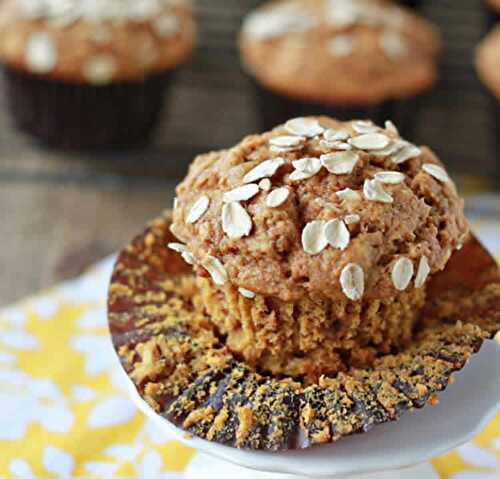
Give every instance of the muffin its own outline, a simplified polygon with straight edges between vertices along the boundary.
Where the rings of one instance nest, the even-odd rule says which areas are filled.
[[[437,63],[440,50],[440,36],[432,25],[407,9],[381,0],[282,0],[271,2],[257,9],[245,18],[240,37],[241,62],[256,90],[257,107],[263,129],[269,129],[291,117],[328,113],[340,119],[365,118],[381,123],[389,117],[397,121],[402,133],[408,133],[415,120],[416,110],[416,97],[434,84],[437,78]]]
[[[485,87],[486,93],[490,97],[489,106],[491,110],[493,131],[497,149],[500,148],[500,142],[499,138],[500,132],[500,104],[500,76],[499,72],[500,64],[500,26],[497,25],[481,42],[477,48],[475,62],[478,75]]]
[[[7,98],[14,123],[21,129],[48,145],[69,148],[89,148],[137,146],[146,143],[159,117],[167,88],[178,65],[190,55],[195,41],[195,30],[191,8],[187,2],[172,0],[147,0],[139,2],[131,0],[93,2],[82,0],[55,2],[47,0],[7,0],[0,3],[0,62],[4,65]]]
[[[144,400],[159,414],[187,432],[206,439],[239,448],[274,450],[306,448],[370,430],[375,425],[398,419],[403,412],[436,403],[437,395],[479,347],[500,329],[500,275],[496,263],[470,234],[462,201],[444,167],[428,147],[418,147],[402,138],[392,122],[381,128],[369,121],[342,122],[324,116],[293,119],[269,132],[248,137],[232,148],[199,156],[179,186],[173,212],[166,212],[123,250],[116,263],[109,290],[108,317],[114,345],[123,367]]]

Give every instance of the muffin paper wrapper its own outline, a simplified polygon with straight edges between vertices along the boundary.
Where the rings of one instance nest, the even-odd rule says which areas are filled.
[[[491,338],[500,330],[500,273],[495,261],[474,237],[453,255],[444,271],[434,276],[429,285],[429,296],[413,343],[401,352],[380,357],[370,369],[354,369],[333,378],[323,377],[316,384],[305,386],[288,378],[275,378],[258,374],[228,352],[195,301],[196,291],[185,287],[195,275],[178,255],[164,246],[174,240],[169,230],[170,213],[166,212],[164,216],[155,221],[120,254],[112,276],[108,307],[108,318],[114,345],[123,367],[134,382],[140,395],[161,415],[179,427],[197,436],[231,446],[252,449],[281,450],[310,447],[315,444],[334,442],[352,434],[365,432],[380,424],[396,420],[404,413],[437,401],[437,393],[446,388],[455,372],[463,368],[472,355],[479,351],[484,340]],[[161,347],[155,350],[155,368],[140,374],[145,354],[141,348],[157,339]]]
[[[380,104],[364,106],[333,106],[320,103],[307,102],[283,96],[272,91],[259,84],[254,78],[249,77],[255,93],[255,101],[259,126],[262,131],[268,131],[292,118],[312,116],[329,116],[342,121],[349,121],[353,119],[371,119],[375,124],[383,125],[386,120],[390,119],[394,121],[403,137],[412,138],[417,121],[417,117],[421,101],[421,97],[393,100],[388,100]]]
[[[48,146],[72,149],[92,149],[123,148],[141,146],[147,143],[159,119],[167,88],[171,83],[174,73],[167,72],[150,76],[143,80],[134,82],[114,83],[108,85],[98,86],[57,81],[23,73],[7,67],[5,73],[8,104],[14,124],[21,130]]]

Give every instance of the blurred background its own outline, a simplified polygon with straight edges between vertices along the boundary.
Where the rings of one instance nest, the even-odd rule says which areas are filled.
[[[4,280],[0,284],[0,305],[4,305],[65,278],[76,275],[92,262],[114,251],[141,229],[143,223],[172,204],[175,184],[184,174],[189,163],[197,153],[229,146],[259,129],[252,90],[240,68],[235,38],[243,15],[259,2],[246,0],[198,0],[195,5],[200,32],[197,48],[191,61],[181,68],[171,92],[168,112],[151,145],[143,150],[105,154],[64,152],[44,148],[13,129],[5,112],[5,95],[0,81],[0,216],[2,236],[0,262]],[[477,78],[473,64],[475,47],[488,31],[491,21],[483,0],[428,0],[423,2],[422,13],[437,24],[442,30],[445,46],[439,86],[426,95],[413,142],[430,144],[436,150],[458,182],[463,193],[491,193],[498,188],[500,177],[500,162],[497,151],[497,105],[485,91]],[[488,207],[489,201],[469,202],[469,211],[484,209],[484,214],[500,217],[498,210]]]

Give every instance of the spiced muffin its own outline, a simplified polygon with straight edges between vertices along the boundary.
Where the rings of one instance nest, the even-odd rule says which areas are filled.
[[[0,3],[0,62],[4,65],[8,100],[14,121],[19,127],[49,145],[67,147],[120,147],[144,144],[158,120],[166,91],[176,67],[186,60],[194,47],[195,29],[190,2],[177,0],[105,0],[98,2],[87,0],[6,0]]]
[[[476,67],[479,77],[488,89],[496,98],[497,102],[500,101],[500,73],[499,69],[500,65],[500,26],[498,26],[484,38],[478,47],[476,53]]]
[[[429,148],[417,146],[401,138],[392,122],[380,127],[368,121],[341,121],[323,117],[294,119],[265,134],[249,136],[231,149],[198,156],[184,181],[178,186],[174,210],[155,220],[119,254],[111,280],[108,301],[108,318],[114,346],[122,365],[141,397],[156,413],[190,434],[233,447],[277,451],[328,443],[397,419],[406,411],[437,403],[437,393],[448,386],[454,372],[461,369],[486,340],[500,330],[500,272],[494,260],[469,233],[461,199],[442,165]]]
[[[242,63],[256,87],[258,108],[265,130],[292,117],[328,113],[340,119],[363,118],[369,117],[379,123],[390,117],[406,130],[406,123],[415,117],[415,109],[410,101],[432,86],[437,78],[437,67],[441,41],[437,30],[428,22],[408,9],[384,0],[276,0],[267,3],[248,15],[244,21],[239,41]],[[397,112],[402,118],[394,117]]]
[[[428,276],[444,269],[453,251],[463,244],[469,229],[463,213],[463,202],[439,161],[428,148],[420,148],[402,139],[391,122],[384,129],[366,121],[342,122],[323,117],[294,119],[266,134],[248,137],[232,149],[200,156],[193,163],[186,178],[178,187],[172,230],[199,266],[198,286],[206,311],[234,353],[259,370],[315,382],[322,374],[335,374],[352,366],[367,367],[381,354],[400,349],[411,341],[415,323],[425,300],[425,287]]]

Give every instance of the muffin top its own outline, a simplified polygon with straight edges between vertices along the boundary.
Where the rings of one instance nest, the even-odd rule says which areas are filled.
[[[407,9],[380,0],[276,0],[259,8],[245,19],[240,39],[242,61],[251,74],[265,87],[283,95],[308,101],[347,105],[375,104],[387,99],[412,96],[431,86],[437,78],[437,57],[440,50],[440,38],[434,27],[428,22]]]
[[[487,0],[487,2],[491,8],[493,8],[495,11],[500,12],[500,0]]]
[[[230,281],[245,295],[261,294],[292,302],[306,295],[345,300],[380,299],[393,297],[400,291],[423,286],[428,275],[444,268],[453,250],[461,247],[468,233],[468,225],[463,213],[463,202],[442,165],[430,149],[413,145],[400,137],[395,126],[389,122],[382,129],[368,121],[354,121],[343,123],[327,117],[294,119],[265,134],[249,136],[233,148],[198,156],[185,179],[178,187],[172,231],[183,244],[172,245],[188,262],[197,264],[199,274],[209,274],[217,285]]]
[[[112,82],[138,80],[149,74],[173,68],[187,57],[193,49],[196,35],[191,7],[188,2],[180,0],[4,0],[0,5],[0,61],[19,70],[59,80],[95,84],[104,84]]]
[[[498,26],[484,38],[477,49],[476,56],[476,65],[478,73],[481,79],[497,98],[500,100],[500,26]]]

